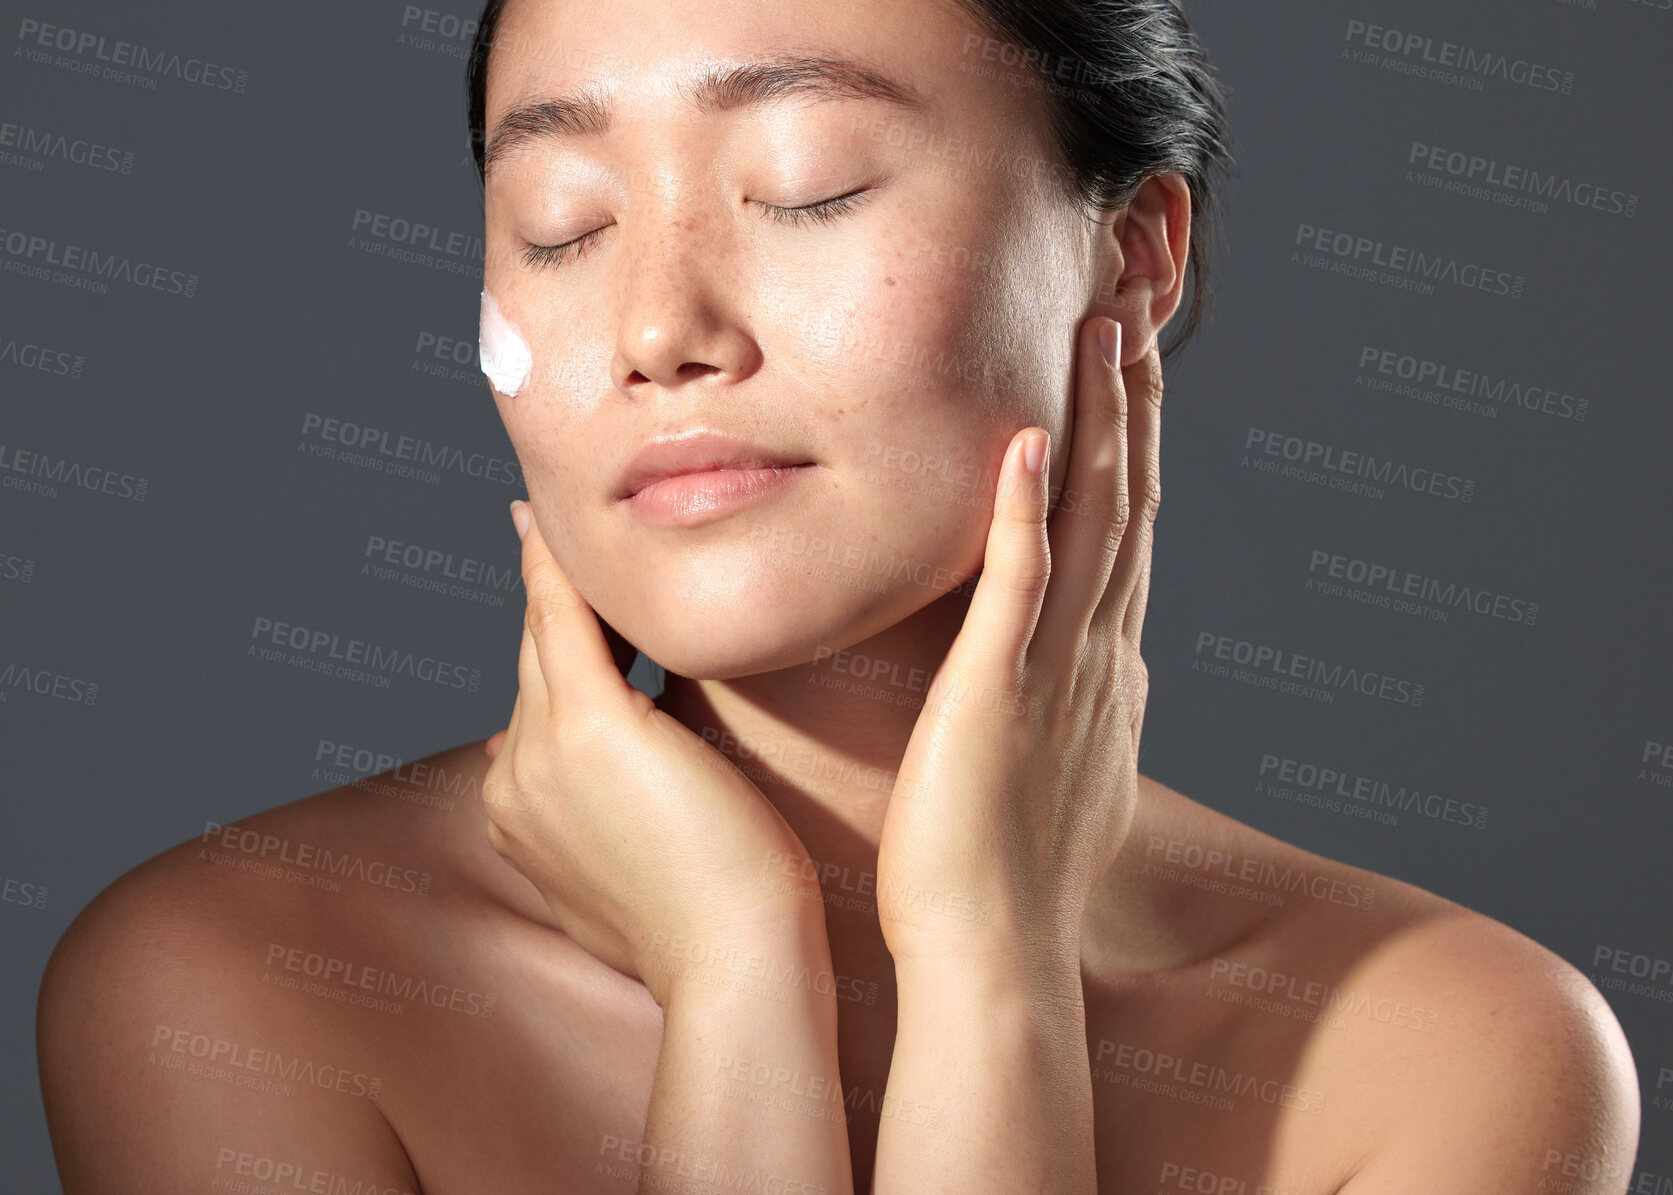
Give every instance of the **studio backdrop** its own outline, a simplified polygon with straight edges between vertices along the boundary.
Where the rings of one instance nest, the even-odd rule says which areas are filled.
[[[1168,373],[1161,510],[1143,652],[1152,679],[1140,770],[1214,808],[1304,848],[1406,880],[1505,922],[1574,964],[1606,995],[1633,1047],[1644,1114],[1631,1191],[1673,1191],[1673,630],[1673,408],[1666,379],[1673,240],[1673,5],[1653,1],[1195,0],[1187,7],[1227,88],[1237,159],[1207,325]],[[479,7],[447,1],[271,4],[5,1],[0,76],[0,952],[0,1189],[58,1190],[36,1073],[33,1011],[44,963],[68,923],[113,878],[157,852],[220,824],[494,733],[511,712],[524,598],[507,503],[527,491],[477,360],[484,212],[465,124],[464,65]],[[447,664],[446,670],[334,670],[328,644],[354,639]]]

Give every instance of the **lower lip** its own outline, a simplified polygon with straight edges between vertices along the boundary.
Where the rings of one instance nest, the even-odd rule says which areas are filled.
[[[671,526],[695,526],[722,518],[782,492],[810,467],[811,463],[770,468],[722,469],[678,475],[653,483],[623,501],[637,517],[648,522]]]

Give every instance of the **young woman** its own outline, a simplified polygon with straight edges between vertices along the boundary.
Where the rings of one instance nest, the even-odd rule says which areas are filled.
[[[529,607],[507,730],[389,773],[206,832],[120,878],[74,923],[48,967],[39,1014],[41,1081],[68,1195],[217,1191],[426,1192],[1281,1192],[1291,1195],[1529,1192],[1587,1176],[1591,1190],[1624,1192],[1638,1129],[1633,1061],[1609,1008],[1577,970],[1508,928],[1412,886],[1285,845],[1137,773],[1147,674],[1139,654],[1157,501],[1164,326],[1196,324],[1215,180],[1229,163],[1222,101],[1183,13],[1170,0],[494,0],[481,20],[470,103],[485,187],[484,370],[529,482],[530,503],[515,507]],[[636,647],[668,671],[654,701],[622,677]]]

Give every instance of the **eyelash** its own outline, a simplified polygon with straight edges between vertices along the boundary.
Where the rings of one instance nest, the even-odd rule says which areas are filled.
[[[768,204],[761,204],[771,219],[797,227],[807,220],[823,223],[833,222],[845,215],[861,202],[870,191],[863,189],[800,207],[780,207]],[[572,254],[577,259],[582,256],[604,230],[600,228],[587,233],[569,242],[551,246],[529,245],[521,255],[525,264],[537,268],[559,264]]]
[[[866,188],[801,207],[786,208],[763,204],[770,217],[778,222],[797,225],[808,219],[823,223],[835,221],[863,201],[863,197],[870,193]]]

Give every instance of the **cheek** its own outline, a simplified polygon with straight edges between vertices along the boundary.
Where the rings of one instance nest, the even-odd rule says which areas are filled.
[[[483,289],[479,330],[481,369],[492,385],[506,426],[514,438],[521,423],[546,423],[554,419],[577,422],[591,418],[612,395],[611,374],[612,346],[604,337],[587,332],[601,328],[606,314],[602,298],[590,295],[571,302],[545,294],[522,278]]]
[[[1054,431],[1067,393],[1064,377],[1071,360],[1073,315],[1066,307],[1072,289],[1061,251],[1048,237],[1032,235],[1014,211],[1020,200],[1005,191],[959,201],[920,205],[899,223],[886,244],[867,244],[847,262],[839,275],[810,290],[799,312],[797,356],[808,361],[808,375],[837,390],[825,409],[842,409],[879,434],[882,443],[949,449],[963,444],[967,464],[983,464],[1020,428],[1036,422]]]
[[[862,414],[881,407],[881,419],[967,412],[991,423],[1026,401],[1025,341],[1014,322],[1027,308],[1014,301],[1014,289],[997,268],[985,272],[937,265],[898,244],[885,247],[867,246],[834,274],[784,292],[792,295],[778,319],[784,356],[794,361],[805,383],[827,398],[821,408],[825,413]]]
[[[565,568],[586,571],[586,562],[598,555],[588,537],[592,530],[600,494],[599,456],[588,449],[581,420],[556,404],[539,400],[539,375],[515,399],[496,395],[500,415],[518,462],[543,535],[553,554]],[[590,583],[575,571],[570,577],[587,592]]]
[[[867,244],[817,286],[782,290],[796,298],[789,351],[808,383],[822,439],[858,486],[852,491],[865,514],[852,533],[885,540],[890,551],[957,567],[976,567],[986,537],[1000,460],[1013,433],[1034,423],[1060,434],[1070,352],[1057,342],[1073,340],[1059,298],[1071,288],[1049,277],[1058,263],[1042,260],[1035,244],[1018,244],[1017,223],[998,213],[963,211],[952,226],[945,215],[905,221],[887,245]]]

